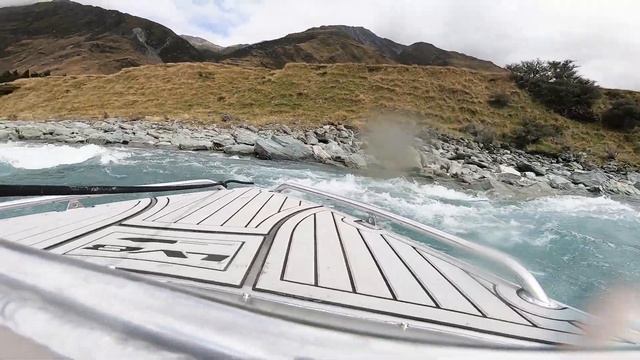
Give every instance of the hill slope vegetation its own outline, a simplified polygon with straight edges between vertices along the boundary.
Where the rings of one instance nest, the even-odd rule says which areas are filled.
[[[328,65],[288,64],[282,69],[273,70],[262,67],[242,67],[220,64],[192,63],[157,65],[126,69],[113,75],[58,76],[17,80],[13,83],[17,88],[12,93],[0,97],[0,119],[76,119],[112,117],[143,118],[160,121],[190,121],[204,123],[220,123],[231,118],[233,123],[249,123],[254,124],[281,123],[296,127],[314,127],[327,123],[341,123],[363,128],[370,119],[385,113],[392,121],[410,121],[447,132],[467,134],[470,128],[482,129],[491,139],[509,139],[527,123],[553,126],[557,134],[535,145],[531,150],[558,152],[566,150],[587,152],[595,159],[606,160],[613,148],[619,160],[640,165],[638,144],[640,136],[603,129],[600,124],[575,122],[554,113],[535,102],[510,79],[508,74],[479,72],[449,67],[385,65],[341,64]],[[507,105],[497,107],[491,104],[497,93],[507,97]],[[638,93],[626,92],[624,96],[640,97]]]

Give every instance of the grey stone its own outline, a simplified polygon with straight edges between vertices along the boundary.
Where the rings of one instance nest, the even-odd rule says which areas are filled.
[[[635,196],[640,195],[640,190],[632,185],[615,180],[608,180],[602,184],[603,190],[610,193],[631,196]]]
[[[318,161],[322,163],[328,163],[332,159],[331,155],[324,150],[321,146],[317,145],[313,145],[312,148],[314,158]]]
[[[225,133],[220,133],[222,134],[218,134],[211,137],[211,142],[216,149],[223,149],[224,147],[236,144],[236,142],[234,138],[231,134]]]
[[[519,177],[522,175],[517,170],[512,167],[504,165],[499,165],[498,168],[500,174],[509,174],[514,175]]]
[[[313,152],[311,148],[300,141],[288,135],[282,136],[273,136],[269,139],[264,139],[260,138],[256,140],[255,151],[257,157],[262,159],[285,160],[305,160],[313,157]]]
[[[344,161],[344,160],[347,155],[347,154],[343,148],[335,142],[333,141],[329,141],[328,143],[324,144],[321,145],[322,149],[331,157],[331,159],[338,161]]]
[[[9,141],[14,139],[15,137],[15,132],[10,130],[6,130],[2,129],[4,130],[0,130],[0,141]]]
[[[250,155],[254,154],[254,147],[253,145],[241,144],[237,144],[235,145],[229,145],[224,147],[223,151],[228,154],[235,155]]]
[[[103,133],[92,133],[86,137],[86,142],[91,144],[102,145],[113,143],[114,141],[113,137],[109,134]]]
[[[599,171],[591,171],[587,172],[576,172],[572,173],[570,179],[576,184],[583,184],[588,188],[592,188],[602,186],[604,182],[608,180],[608,177],[603,173]]]
[[[259,137],[256,133],[244,128],[238,128],[234,130],[233,135],[235,139],[235,140],[238,144],[253,145],[254,145],[256,140]]]
[[[551,187],[555,189],[565,190],[569,190],[573,188],[573,184],[567,179],[561,176],[550,174],[546,175],[546,176],[549,181],[548,182]]]
[[[535,179],[536,178],[536,174],[532,172],[524,172],[523,174],[525,178],[531,179]]]
[[[362,169],[367,168],[368,164],[366,159],[363,155],[359,154],[351,154],[345,158],[345,165],[348,167],[358,169]]]
[[[318,140],[312,131],[308,131],[305,135],[305,140],[308,145],[316,145],[320,142]]]
[[[539,176],[543,176],[546,174],[546,170],[543,168],[534,164],[533,164],[526,162],[518,162],[516,166],[516,169],[521,172],[531,172]]]
[[[41,139],[44,133],[43,129],[39,127],[31,126],[25,126],[27,127],[22,127],[18,128],[18,135],[20,139],[27,140],[37,140]]]

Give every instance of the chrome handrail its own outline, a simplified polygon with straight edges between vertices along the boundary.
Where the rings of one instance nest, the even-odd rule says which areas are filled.
[[[487,259],[498,262],[511,271],[518,281],[518,283],[526,294],[522,297],[526,300],[542,306],[554,307],[555,305],[548,297],[536,278],[521,264],[516,260],[504,252],[466,240],[456,236],[390,212],[375,206],[302,185],[290,183],[285,183],[276,187],[273,192],[281,192],[285,190],[293,190],[305,193],[313,194],[343,203],[366,212],[370,215],[373,214],[407,227],[418,231],[445,243],[450,244],[482,256]]]
[[[42,196],[16,200],[4,202],[0,202],[0,211],[23,208],[41,205],[65,202],[69,203],[76,202],[83,199],[106,196],[109,194],[99,194],[97,195],[72,195],[50,196]],[[139,186],[164,186],[187,185],[195,185],[216,183],[215,181],[207,179],[199,179],[197,180],[191,180],[165,183],[145,184]]]

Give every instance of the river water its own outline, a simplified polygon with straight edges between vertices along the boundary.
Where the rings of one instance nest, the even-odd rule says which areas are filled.
[[[492,199],[439,185],[402,178],[374,178],[323,165],[265,161],[249,158],[240,158],[211,153],[180,152],[167,150],[102,147],[94,145],[78,146],[9,143],[0,145],[0,184],[143,184],[203,178],[252,180],[259,186],[272,186],[287,181],[300,183],[373,204],[473,241],[495,247],[519,259],[539,280],[550,296],[562,302],[584,309],[593,301],[599,299],[615,286],[640,285],[640,206],[631,202],[603,197],[558,196],[522,201]],[[430,242],[435,246],[448,251],[446,247]]]

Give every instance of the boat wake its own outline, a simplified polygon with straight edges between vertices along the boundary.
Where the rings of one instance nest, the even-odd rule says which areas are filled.
[[[94,159],[103,165],[119,163],[130,157],[130,153],[121,149],[107,148],[92,144],[80,146],[58,145],[48,144],[44,145],[40,144],[6,143],[8,144],[0,144],[0,165],[7,165],[17,169],[33,170],[46,169],[64,165],[80,164]]]

